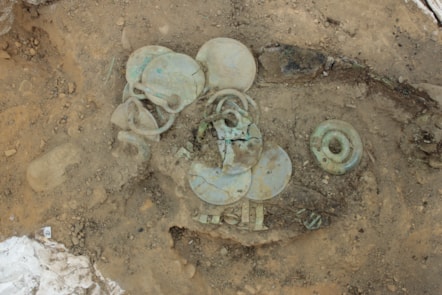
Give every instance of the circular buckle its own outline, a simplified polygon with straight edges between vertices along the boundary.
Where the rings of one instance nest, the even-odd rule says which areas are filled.
[[[137,134],[145,136],[151,136],[160,134],[170,129],[176,118],[176,114],[171,114],[167,122],[162,127],[155,129],[144,129],[136,125],[136,121],[138,116],[139,116],[140,112],[147,112],[151,115],[149,111],[145,109],[141,102],[137,99],[131,96],[126,103],[127,113],[128,117],[127,118],[128,125],[131,130]],[[131,106],[136,106],[134,107]]]

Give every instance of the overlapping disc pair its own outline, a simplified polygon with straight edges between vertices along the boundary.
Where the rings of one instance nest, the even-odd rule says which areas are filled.
[[[276,145],[270,145],[265,149],[260,158],[258,164],[253,167],[249,170],[243,173],[234,175],[224,173],[219,167],[211,167],[199,162],[193,162],[189,174],[189,179],[190,187],[201,200],[213,205],[227,205],[232,204],[240,200],[244,197],[256,201],[262,201],[270,199],[281,193],[288,183],[290,179],[292,171],[292,166],[290,158],[282,148]]]
[[[171,127],[175,119],[177,114],[194,101],[202,93],[205,83],[205,75],[198,63],[190,57],[184,54],[174,52],[168,48],[160,46],[146,46],[138,49],[131,54],[128,60],[126,68],[126,77],[127,83],[123,92],[123,106],[116,110],[119,117],[126,116],[128,119],[128,128],[138,134],[143,135],[152,140],[159,141],[157,135],[163,133]],[[160,127],[152,114],[146,115],[147,110],[141,110],[140,105],[133,100],[147,100],[154,104],[162,115],[167,114],[167,119],[165,124]]]

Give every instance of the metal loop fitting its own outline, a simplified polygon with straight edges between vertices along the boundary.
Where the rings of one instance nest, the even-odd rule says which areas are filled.
[[[316,159],[320,167],[331,174],[340,175],[347,173],[356,167],[360,162],[362,157],[363,147],[361,139],[357,131],[349,123],[338,120],[328,120],[321,123],[314,131],[310,138],[310,148]]]

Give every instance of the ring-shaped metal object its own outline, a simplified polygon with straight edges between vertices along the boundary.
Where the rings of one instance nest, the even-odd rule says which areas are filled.
[[[126,103],[127,109],[128,119],[127,117],[128,126],[131,130],[137,134],[145,136],[150,136],[157,135],[163,133],[169,129],[170,129],[176,118],[175,114],[170,115],[168,120],[165,125],[159,128],[155,129],[144,129],[136,125],[136,121],[137,117],[133,110],[129,109],[130,105],[135,105],[137,113],[144,112],[148,112],[137,98],[130,97]]]
[[[327,120],[318,125],[310,138],[310,148],[316,159],[320,167],[329,173],[337,175],[342,175],[354,169],[361,161],[363,151],[363,147],[361,139],[357,131],[349,123],[338,120]],[[338,148],[336,152],[331,149],[331,144],[337,144]]]
[[[342,162],[349,157],[351,151],[350,146],[350,142],[343,132],[331,131],[324,135],[323,140],[322,149],[326,157],[330,159],[335,162]],[[340,145],[340,152],[336,153],[330,150],[330,146],[335,142]]]
[[[209,99],[206,104],[205,116],[209,115],[207,112],[207,108],[216,102],[216,100],[220,98],[221,97],[227,96],[231,96],[236,97],[241,101],[243,109],[248,112],[248,100],[245,94],[235,89],[223,89],[213,94]],[[221,109],[222,105],[222,103],[220,107],[219,104],[222,101],[226,101],[223,99],[217,104],[216,109]]]
[[[222,112],[224,104],[229,105],[226,107],[233,109],[237,111],[242,115],[251,118],[252,117],[247,109],[242,108],[232,100],[230,96],[226,96],[220,100],[215,109],[215,112],[218,113]],[[254,118],[253,119],[254,123],[258,124],[259,122],[260,115],[260,111],[258,106],[254,100],[249,96],[246,94],[244,94],[245,99],[246,98],[248,105],[251,105],[255,110],[256,117]]]
[[[221,98],[217,103],[215,109],[215,113],[221,113],[223,105],[229,102],[230,106],[229,107],[234,109],[238,111],[244,115],[249,116],[248,112],[250,104],[256,111],[256,117],[253,121],[257,124],[259,123],[260,111],[258,106],[254,100],[250,96],[235,89],[224,89],[217,92],[210,97],[206,104],[205,117],[209,114],[208,107],[215,103],[219,98]],[[231,101],[232,97],[240,100],[242,107]]]
[[[136,94],[134,85],[128,83],[127,82],[123,90],[122,99],[122,103],[126,102],[131,96],[140,100],[145,100],[146,98],[145,94],[140,91],[137,93]]]
[[[172,114],[176,114],[182,111],[186,105],[183,102],[178,95],[173,95],[167,96],[162,94],[155,91],[152,86],[147,86],[141,83],[135,83],[133,88],[144,92],[146,99],[150,101],[154,104],[163,108],[167,112]],[[173,106],[174,105],[177,107],[173,108]]]
[[[236,122],[236,126],[227,126],[226,119],[224,119],[218,120],[213,123],[216,130],[217,130],[218,136],[219,139],[228,140],[232,140],[245,136],[244,131],[245,130],[241,130],[240,130],[235,127],[242,127],[242,129],[246,126],[239,126],[242,125],[242,117],[240,113],[238,111],[230,109],[226,110],[222,112],[223,117],[228,118],[228,115],[231,114],[235,117]]]

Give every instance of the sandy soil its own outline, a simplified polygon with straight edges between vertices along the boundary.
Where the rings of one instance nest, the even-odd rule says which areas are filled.
[[[442,85],[442,30],[412,3],[392,0],[354,1],[289,1],[233,0],[229,1],[111,0],[95,1],[59,0],[36,7],[18,4],[13,8],[16,18],[12,30],[0,38],[0,121],[2,128],[0,146],[0,241],[14,235],[30,235],[43,226],[51,226],[54,239],[66,245],[73,253],[89,255],[105,275],[116,281],[131,294],[442,294],[442,213],[440,206],[442,199],[442,117],[439,105],[423,92],[408,85],[419,83]],[[194,57],[204,41],[221,36],[235,38],[247,45],[258,60],[265,45],[281,43],[318,50],[336,58],[355,61],[361,67],[344,67],[304,81],[280,81],[266,77],[266,68],[260,62],[257,80],[248,93],[262,109],[259,125],[265,142],[278,144],[286,150],[293,164],[293,175],[286,190],[274,201],[264,204],[266,225],[271,229],[264,232],[245,232],[226,225],[202,225],[191,218],[212,209],[201,203],[188,187],[187,174],[191,161],[174,156],[179,148],[194,145],[193,158],[204,157],[207,149],[196,144],[195,131],[201,118],[204,99],[186,108],[179,116],[172,129],[161,136],[161,142],[151,144],[152,158],[146,166],[137,163],[132,151],[116,140],[118,129],[110,123],[110,116],[120,102],[125,80],[125,64],[130,53],[141,46],[159,44]],[[363,160],[356,170],[342,176],[329,175],[317,166],[309,149],[309,136],[316,126],[325,119],[340,119],[349,122],[358,130],[364,145]],[[26,177],[30,163],[55,149],[59,152],[49,168],[37,163],[39,174],[62,168],[63,179],[35,180],[33,190]],[[321,214],[326,222],[320,229],[310,231],[296,220],[295,212],[304,209]]]

